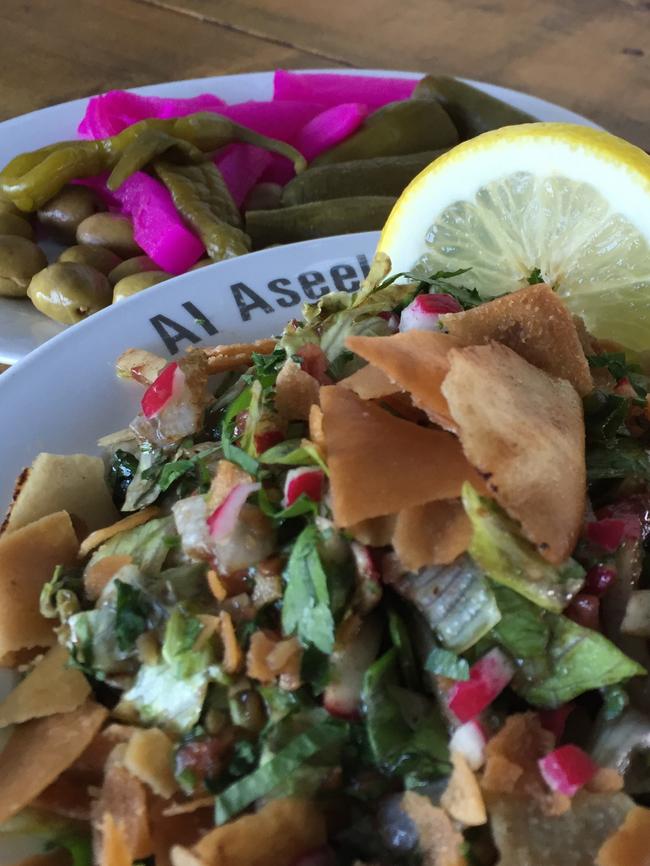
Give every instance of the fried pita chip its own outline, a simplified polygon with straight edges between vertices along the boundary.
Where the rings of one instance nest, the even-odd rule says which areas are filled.
[[[199,810],[209,808],[214,812],[214,804],[215,800],[214,796],[207,796],[180,803],[175,802],[170,805],[165,805],[162,814],[167,817],[174,817],[192,813]]]
[[[302,369],[300,365],[290,359],[285,362],[276,379],[275,406],[277,411],[283,419],[288,421],[297,420],[308,420],[311,406],[319,402],[319,383],[315,378]]]
[[[398,418],[370,403],[360,400],[352,391],[336,386],[321,387],[321,405],[324,415],[324,431],[332,491],[334,520],[340,526],[348,526],[369,518],[396,513],[405,508],[434,500],[458,497],[464,480],[481,484],[479,477],[466,460],[458,440],[444,431],[428,429]]]
[[[612,768],[604,767],[600,767],[596,772],[594,776],[585,784],[585,789],[594,793],[608,793],[622,791],[624,787],[624,778],[618,771]]]
[[[325,821],[321,809],[311,801],[294,798],[282,798],[271,801],[256,813],[241,817],[209,832],[188,852],[176,846],[172,851],[172,862],[175,866],[196,863],[206,866],[290,866],[306,853],[324,844],[326,839]],[[183,857],[184,853],[191,857]]]
[[[452,751],[451,756],[453,771],[440,803],[444,810],[455,820],[466,826],[479,826],[487,823],[487,814],[485,805],[478,782],[466,759],[461,753]]]
[[[168,363],[166,359],[144,349],[132,348],[124,351],[116,361],[115,370],[118,377],[135,380],[141,384],[148,385],[152,384]]]
[[[484,476],[497,501],[521,526],[526,537],[537,546],[541,555],[551,563],[560,564],[572,553],[582,525],[586,498],[585,435],[581,401],[573,386],[534,367],[510,349],[498,343],[450,351],[450,371],[441,387],[459,429],[459,436],[468,459]]]
[[[75,710],[84,702],[91,692],[88,682],[81,672],[68,666],[69,654],[66,648],[59,644],[50,649],[27,676],[16,687],[0,705],[0,727],[23,722],[33,718],[37,718]]]
[[[139,511],[129,515],[113,523],[109,526],[96,530],[88,535],[81,544],[79,550],[79,558],[83,559],[93,550],[119,533],[124,532],[137,527],[160,515],[161,510],[158,506],[152,505]]]
[[[559,817],[544,815],[535,799],[513,795],[488,800],[488,810],[493,838],[500,853],[499,866],[574,866],[593,866],[599,848],[611,833],[619,827],[634,803],[625,794],[591,794],[581,791],[573,799],[571,809]],[[629,861],[613,861],[618,866],[642,866],[642,862]]]
[[[207,360],[207,368],[210,375],[228,371],[251,363],[253,354],[271,354],[278,343],[272,338],[258,340],[252,343],[245,343],[226,345],[220,345],[206,348],[190,349],[190,353],[202,352]]]
[[[101,458],[84,455],[56,455],[41,452],[30,468],[24,471],[18,479],[13,502],[3,528],[7,532],[16,530],[54,512],[65,511],[81,520],[89,532],[114,522],[118,515],[105,482],[105,468]]]
[[[171,866],[170,853],[172,846],[194,846],[204,834],[214,828],[214,796],[202,800],[170,807],[166,801],[155,798],[150,807],[152,842],[156,866]]]
[[[129,856],[129,864],[134,860],[148,857],[152,852],[146,791],[142,782],[130,773],[127,769],[116,762],[111,763],[110,758],[99,797],[93,805],[92,811],[94,828],[96,832],[95,849],[102,851],[105,843],[103,830],[108,814],[121,829]],[[116,749],[124,748],[117,745]]]
[[[323,429],[323,413],[319,405],[314,404],[310,407],[309,418],[309,438],[314,443],[321,453],[325,454],[325,441]]]
[[[481,345],[494,341],[507,346],[534,366],[555,377],[569,381],[582,397],[594,389],[589,367],[576,325],[570,312],[551,287],[545,284],[536,284],[519,290],[463,312],[443,315],[441,319],[448,332],[466,345]]]
[[[85,592],[89,599],[93,601],[97,600],[107,585],[122,568],[133,563],[132,557],[127,554],[115,554],[102,557],[88,564],[84,571],[83,578]]]
[[[149,787],[155,794],[165,799],[171,798],[178,788],[172,769],[174,744],[172,740],[159,728],[137,729],[127,744],[123,760],[125,768],[134,776]]]
[[[399,392],[401,388],[392,382],[385,372],[372,364],[366,365],[338,383],[340,386],[348,388],[353,391],[363,400],[378,399]]]
[[[425,412],[431,420],[448,430],[455,430],[455,425],[444,397],[441,392],[441,385],[448,371],[448,355],[451,349],[462,346],[462,342],[447,334],[424,331],[412,330],[384,337],[351,336],[346,341],[346,346],[386,374],[389,380],[411,395],[414,404]]]
[[[442,565],[451,563],[468,548],[472,535],[472,526],[460,501],[455,499],[435,501],[404,509],[397,517],[392,543],[399,558],[406,569],[416,571],[426,565]]]
[[[226,611],[222,611],[220,615],[220,632],[224,647],[223,667],[225,672],[229,674],[234,674],[240,670],[244,660],[244,656],[238,641],[231,615]]]
[[[29,721],[15,728],[5,748],[0,754],[0,823],[17,813],[53,782],[84,750],[93,739],[107,716],[107,709],[91,701],[87,701],[74,711]]]
[[[47,647],[56,643],[52,621],[41,616],[39,608],[40,595],[43,585],[51,579],[54,569],[58,565],[75,565],[77,556],[78,542],[70,517],[62,511],[45,517],[9,533],[5,533],[0,540],[0,658],[9,653],[36,646]]]
[[[422,855],[422,866],[466,866],[466,861],[462,853],[463,837],[453,826],[447,814],[441,809],[434,806],[428,798],[413,791],[408,791],[403,794],[401,801],[401,808],[411,819],[418,830],[420,851]]]
[[[125,833],[124,828],[116,822],[110,812],[104,815],[102,826],[102,841],[100,862],[102,866],[131,866],[133,859],[130,852]]]
[[[377,547],[386,546],[392,543],[397,517],[396,515],[385,515],[375,518],[371,518],[349,526],[347,530],[350,535],[356,540],[365,545]]]
[[[596,859],[596,866],[650,866],[650,809],[637,807],[630,810],[624,822],[612,836],[608,838],[598,852]]]

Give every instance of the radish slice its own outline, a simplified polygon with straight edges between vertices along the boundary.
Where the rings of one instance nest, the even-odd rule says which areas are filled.
[[[303,494],[315,502],[320,502],[323,494],[324,474],[321,469],[309,467],[301,467],[289,471],[285,479],[283,505],[286,508],[290,506]]]
[[[160,182],[143,172],[136,172],[124,182],[114,195],[120,203],[123,212],[130,215],[133,221],[135,242],[164,270],[173,274],[179,274],[189,269],[203,255],[204,247],[201,241],[185,225],[174,204],[170,193]]]
[[[499,649],[495,648],[489,652],[473,665],[470,670],[470,680],[457,682],[449,692],[449,707],[461,723],[470,721],[491,704],[494,699],[505,689],[514,675],[514,666],[508,657]]]
[[[349,720],[360,718],[361,696],[365,672],[375,659],[380,645],[382,628],[380,620],[373,615],[364,621],[359,631],[347,642],[342,646],[336,646],[330,660],[329,682],[324,693],[323,703],[325,708],[331,715]]]
[[[440,331],[439,318],[442,314],[461,312],[462,308],[458,301],[450,295],[442,293],[435,293],[431,294],[419,294],[401,313],[399,329],[402,332],[413,330]]]
[[[263,454],[263,453],[283,441],[284,441],[285,437],[282,431],[274,429],[270,429],[260,433],[256,433],[254,437],[254,442],[257,455]]]
[[[295,145],[308,161],[315,159],[321,153],[333,147],[356,131],[362,123],[368,113],[366,107],[357,103],[334,106],[319,114],[307,123],[296,138]]]
[[[583,750],[576,746],[570,744],[559,747],[537,762],[542,776],[551,790],[571,797],[594,777],[599,768]]]
[[[538,715],[543,728],[553,733],[557,742],[563,735],[568,717],[575,707],[571,702],[562,706],[552,710],[544,710],[539,712]]]
[[[591,522],[587,524],[586,529],[587,538],[607,551],[610,552],[616,551],[622,543],[626,536],[627,525],[625,520],[613,518],[605,518],[598,521]]]
[[[185,377],[177,362],[172,362],[166,366],[145,392],[141,401],[141,408],[145,418],[150,419],[158,415],[183,385]]]
[[[242,508],[250,494],[261,489],[261,483],[242,483],[233,488],[222,503],[208,516],[207,521],[210,534],[213,540],[219,541],[231,534],[235,527]]]
[[[416,80],[384,76],[345,75],[329,73],[300,73],[283,70],[276,70],[274,78],[274,101],[285,100],[307,100],[319,103],[323,106],[329,107],[352,101],[367,105],[369,110],[373,111],[385,104],[410,98],[418,82]]]
[[[461,753],[466,759],[468,764],[472,770],[477,771],[483,764],[485,760],[485,748],[487,740],[484,730],[479,721],[472,720],[462,725],[455,730],[450,740],[449,747],[451,752],[455,751]]]
[[[132,124],[147,118],[168,118],[179,117],[203,111],[219,112],[225,104],[221,99],[212,94],[201,94],[195,97],[178,99],[155,97],[147,97],[119,90],[114,90],[91,98],[88,102],[85,114],[78,127],[78,132],[83,138],[97,139],[113,136]]]

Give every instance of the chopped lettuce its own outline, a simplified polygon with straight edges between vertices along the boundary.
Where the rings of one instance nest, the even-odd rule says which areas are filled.
[[[449,565],[426,567],[416,574],[410,573],[404,576],[396,587],[400,594],[412,602],[424,617],[445,648],[457,653],[464,651],[478,642],[499,620],[501,615],[488,582],[479,566],[467,556],[462,556]]]
[[[92,866],[93,861],[92,842],[89,828],[81,822],[52,814],[33,807],[27,807],[0,825],[0,835],[22,836],[41,840],[46,843],[48,848],[64,848],[71,858],[71,866]]]
[[[559,706],[588,691],[605,687],[645,673],[645,669],[625,655],[599,632],[585,628],[563,616],[541,609],[515,592],[497,585],[494,592],[503,617],[490,635],[515,659],[518,670],[512,685],[515,691],[535,706],[552,708]]]
[[[147,445],[141,447],[139,463],[126,488],[125,497],[121,510],[125,512],[136,511],[154,503],[160,495],[161,489],[158,483],[159,474],[165,462],[165,456],[163,452]]]
[[[297,735],[291,742],[250,773],[232,784],[217,796],[215,808],[215,823],[221,825],[259,799],[268,795],[280,786],[284,785],[309,759],[326,749],[342,744],[347,734],[346,726],[333,720],[326,720]]]
[[[560,613],[582,586],[585,572],[577,562],[571,559],[556,567],[544,560],[530,543],[521,536],[515,523],[494,503],[479,496],[467,482],[463,487],[462,498],[465,510],[472,523],[473,535],[469,550],[472,557],[493,581],[508,587],[541,607]]]
[[[429,697],[400,687],[398,675],[399,670],[397,649],[393,647],[375,662],[365,674],[362,698],[367,734],[371,755],[378,768],[387,774],[401,776],[409,783],[431,779],[448,772],[448,761],[447,732],[435,705]]]
[[[434,674],[458,681],[464,681],[469,680],[469,664],[467,660],[446,649],[439,647],[434,647],[429,654],[426,660],[425,665],[426,670]]]
[[[258,458],[260,463],[271,465],[304,466],[317,465],[327,473],[327,467],[314,444],[308,440],[291,439],[283,441],[267,450]]]
[[[115,633],[117,645],[120,650],[125,651],[132,649],[136,642],[137,638],[147,630],[150,611],[150,604],[144,593],[132,584],[116,579],[115,583],[117,588],[115,618]]]
[[[170,549],[166,539],[175,534],[173,517],[163,517],[150,520],[146,523],[129,530],[119,533],[111,538],[97,549],[91,558],[88,567],[92,567],[98,560],[110,555],[130,555],[133,561],[144,573],[155,575],[159,574],[169,553]]]

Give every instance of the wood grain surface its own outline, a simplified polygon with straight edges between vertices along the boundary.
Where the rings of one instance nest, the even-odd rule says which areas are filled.
[[[0,116],[7,117],[50,104],[108,89],[197,76],[281,67],[363,66],[449,72],[518,88],[575,109],[646,148],[650,148],[650,2],[646,0],[418,0],[248,0],[2,0],[0,14],[3,38],[0,83]]]

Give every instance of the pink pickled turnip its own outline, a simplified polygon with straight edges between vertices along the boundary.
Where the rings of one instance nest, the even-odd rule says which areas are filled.
[[[462,311],[462,307],[454,297],[448,294],[439,293],[419,294],[402,312],[400,318],[399,331],[404,332],[411,330],[440,331],[439,319],[440,315]]]
[[[218,541],[230,535],[236,526],[239,515],[249,495],[261,489],[261,483],[243,483],[234,487],[228,494],[224,500],[207,518],[208,528],[212,539]]]
[[[122,211],[131,216],[134,228],[134,237],[139,246],[164,270],[173,274],[179,274],[188,270],[203,255],[204,245],[184,223],[173,202],[171,195],[162,183],[143,172],[136,172],[125,181],[113,194],[120,203]]]
[[[330,659],[330,668],[329,681],[323,697],[323,705],[330,714],[336,717],[351,720],[359,718],[361,706],[361,697],[365,673],[376,657],[380,645],[382,629],[381,621],[373,615],[365,619],[358,632],[342,645],[336,645]]]
[[[250,101],[224,106],[220,108],[218,113],[256,132],[294,145],[297,136],[306,124],[323,111],[323,105],[307,100],[288,100],[283,102],[267,101]],[[348,98],[345,102],[351,102]]]
[[[388,103],[407,99],[411,97],[418,82],[416,79],[400,78],[388,76],[347,75],[334,73],[305,73],[276,70],[274,78],[274,101],[287,100],[304,100],[319,103],[326,108],[344,103],[355,102],[366,105],[369,111],[373,111]]]
[[[464,756],[471,769],[475,771],[481,767],[485,760],[485,748],[487,740],[483,727],[478,720],[474,719],[463,724],[455,730],[450,740],[449,747],[451,752],[458,752]]]
[[[286,478],[284,488],[283,506],[286,508],[292,506],[301,495],[305,495],[314,502],[318,502],[322,499],[324,482],[324,473],[321,469],[312,467],[299,467],[288,472]]]
[[[469,680],[455,683],[449,693],[449,708],[462,724],[477,717],[507,686],[514,675],[514,665],[506,655],[498,648],[494,648],[479,660],[471,667]]]
[[[91,98],[88,102],[84,116],[78,127],[78,133],[83,137],[93,139],[106,138],[117,134],[130,125],[147,118],[174,118],[205,111],[218,112],[226,105],[221,99],[212,94],[203,94],[188,98],[173,98],[149,97],[121,90],[114,90]]]
[[[571,797],[594,777],[599,768],[585,752],[577,746],[570,744],[557,748],[537,762],[542,776],[550,789],[558,793]]]
[[[316,116],[305,125],[296,138],[295,143],[296,147],[308,161],[315,159],[318,155],[339,143],[356,131],[363,122],[367,114],[366,106],[356,103],[349,103],[331,107]]]
[[[158,415],[183,385],[185,377],[177,362],[172,362],[163,369],[154,381],[146,390],[141,401],[141,408],[144,415],[148,420]]]
[[[587,523],[586,530],[587,538],[591,541],[609,552],[616,551],[626,537],[626,523],[623,519],[609,518],[605,518],[600,520]]]
[[[241,207],[252,188],[256,185],[266,170],[272,163],[274,155],[259,147],[244,143],[233,143],[220,151],[214,160],[221,173],[237,207]],[[290,161],[283,157],[279,157],[285,161],[290,165]]]
[[[563,735],[568,717],[576,706],[570,702],[555,709],[547,710],[543,710],[538,713],[541,724],[544,729],[553,733],[557,743]]]

